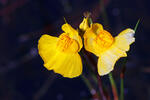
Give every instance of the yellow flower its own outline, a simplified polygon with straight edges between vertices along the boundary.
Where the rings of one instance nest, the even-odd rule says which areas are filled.
[[[135,31],[129,28],[121,32],[118,36],[114,37],[112,37],[112,36],[108,31],[104,30],[102,25],[97,23],[94,24],[92,24],[90,28],[87,29],[84,35],[84,41],[85,49],[88,51],[94,53],[97,57],[98,55],[98,65],[97,63],[98,68],[98,72],[100,76],[108,74],[108,73],[114,69],[114,66],[117,60],[121,57],[125,57],[127,56],[126,51],[128,51],[130,47],[130,43],[131,45],[135,40],[134,35]]]
[[[56,37],[48,35],[42,35],[38,43],[38,47],[39,53],[42,58],[44,61],[44,66],[49,70],[54,70],[54,72],[58,73],[64,76],[65,77],[71,78],[79,76],[82,72],[82,62],[79,54],[78,53],[82,47],[82,42],[81,37],[77,34],[79,33],[68,24],[64,24],[62,27],[62,30],[65,32],[58,37]]]

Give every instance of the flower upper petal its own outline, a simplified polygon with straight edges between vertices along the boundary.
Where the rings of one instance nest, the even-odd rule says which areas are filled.
[[[100,34],[100,31],[103,31],[103,26],[102,25],[98,23],[95,23],[91,25],[91,27],[93,31],[96,35]]]
[[[69,53],[75,53],[79,52],[80,48],[79,43],[74,39],[70,38],[68,34],[66,33],[62,33],[59,37],[58,41],[56,45],[57,48],[56,49],[62,52]]]
[[[93,23],[89,29],[88,28],[84,35],[84,41],[85,49],[88,51],[93,53],[98,56],[103,52],[109,48],[112,44],[114,42],[114,38],[112,36],[108,31],[104,30],[101,24],[95,23],[94,25]]]
[[[84,38],[95,38],[96,36],[97,35],[101,32],[99,31],[103,31],[103,26],[102,25],[98,23],[93,23],[95,24],[91,24],[91,27],[87,29],[84,35]]]
[[[117,36],[115,38],[116,43],[115,41],[116,44],[115,45],[119,48],[123,50],[128,51],[130,47],[130,43],[131,45],[135,40],[134,36],[135,32],[135,31],[129,28],[123,31]]]
[[[83,48],[82,40],[78,33],[78,31],[71,27],[71,24],[70,26],[67,22],[66,24],[62,25],[62,29],[65,33],[69,34],[69,37],[76,40],[79,44],[81,50],[82,46]]]

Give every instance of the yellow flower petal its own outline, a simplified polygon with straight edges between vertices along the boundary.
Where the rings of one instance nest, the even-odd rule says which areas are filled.
[[[53,56],[55,54],[56,50],[56,44],[58,40],[58,39],[59,38],[48,35],[42,35],[42,36],[38,42],[38,48],[40,57],[41,56],[44,61],[44,63],[47,63],[50,59],[51,61],[51,56]]]
[[[86,50],[95,54],[96,53],[94,47],[93,48],[93,43],[94,39],[96,36],[96,35],[92,33],[94,32],[92,32],[88,29],[90,31],[86,31],[86,33],[84,35],[84,46]],[[91,33],[91,37],[87,35],[89,34]]]
[[[73,28],[70,26],[72,25],[70,25],[67,23],[62,25],[62,30],[66,33],[68,33],[71,38],[77,38],[74,36],[78,36],[78,32]]]
[[[93,31],[96,27],[102,29],[101,25],[100,25],[96,23],[97,24],[92,24],[90,28],[88,28],[84,34],[83,38],[84,36],[84,45],[86,50],[95,54],[97,54],[97,51],[96,53],[95,49],[93,45],[93,42],[96,37],[96,35],[94,31]]]
[[[44,61],[44,66],[49,70],[54,70],[54,72],[58,73],[64,76],[65,77],[71,78],[79,76],[82,72],[82,62],[79,54],[78,53],[82,47],[82,41],[80,36],[79,36],[77,31],[72,28],[69,24],[64,24],[62,27],[62,28],[65,32],[66,33],[62,33],[58,38],[56,37],[51,36],[47,35],[43,35],[40,39],[38,45],[39,53],[42,58]]]
[[[117,60],[121,57],[126,57],[127,56],[125,51],[122,50],[118,48],[114,45],[112,45],[111,48],[110,48],[106,51],[102,53],[99,57],[98,62],[98,72],[100,76],[105,75],[112,71],[114,68],[114,66]]]
[[[102,25],[98,23],[94,23],[94,25],[93,23],[91,27],[93,31],[96,35],[101,34],[99,33],[103,30],[103,26]]]
[[[88,37],[92,38],[96,38],[94,37],[100,33],[100,31],[103,31],[103,26],[102,25],[98,23],[93,23],[95,24],[91,24],[91,27],[87,29],[84,35],[84,38],[90,38]]]
[[[70,26],[67,22],[66,24],[62,25],[62,30],[69,35],[70,38],[74,39],[79,43],[80,49],[83,47],[82,40],[78,33],[75,29],[71,27],[71,24]]]
[[[64,76],[65,77],[71,78],[79,76],[82,72],[82,62],[80,57],[78,53],[72,54],[68,54],[60,52],[57,52],[52,58],[52,60],[49,60],[49,62],[43,65],[48,69],[50,70],[54,70],[54,72],[58,73]]]
[[[80,47],[78,43],[75,39],[70,38],[67,33],[62,33],[59,37],[58,41],[56,45],[57,48],[55,48],[61,51],[61,52],[70,53],[75,53],[80,51]]]
[[[114,42],[114,38],[112,37],[110,33],[103,29],[102,25],[97,23],[93,24],[92,25],[89,29],[88,28],[84,35],[84,42],[85,48],[86,50],[95,54],[98,56],[101,54],[99,53],[101,53],[108,49],[112,44]]]
[[[115,44],[116,43],[115,45],[119,48],[123,50],[128,51],[130,47],[129,48],[130,44],[132,44],[135,40],[134,36],[135,32],[134,30],[128,28],[128,29],[125,30],[120,33],[119,35],[115,37],[115,42],[116,40]]]

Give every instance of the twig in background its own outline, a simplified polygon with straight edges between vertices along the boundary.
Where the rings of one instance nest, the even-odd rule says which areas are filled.
[[[121,82],[120,89],[120,100],[124,100],[124,79],[125,67],[126,69],[125,65],[124,65],[121,72],[120,77],[121,81],[120,84]]]
[[[20,65],[26,62],[28,62],[37,56],[38,53],[36,48],[31,48],[29,52],[20,58],[15,60],[9,61],[9,63],[7,65],[3,67],[1,66],[0,70],[0,74],[3,74],[8,73],[8,72],[13,70],[19,67],[19,66],[22,67]]]
[[[0,16],[4,16],[9,15],[15,11],[18,9],[16,8],[19,8],[25,5],[25,3],[26,5],[29,0],[15,0],[17,1],[4,8],[0,10]]]
[[[33,96],[33,100],[41,100],[41,99],[47,92],[50,87],[54,81],[54,78],[55,80],[57,75],[55,73],[51,73],[50,77],[49,77],[41,87]]]
[[[101,99],[96,91],[93,86],[94,85],[91,85],[90,81],[83,75],[81,75],[81,77],[84,82],[87,86],[89,90],[92,95],[92,99],[97,100],[101,100]]]
[[[99,74],[97,75],[98,83],[99,91],[100,91],[102,98],[102,100],[107,100],[106,97],[106,95],[104,93],[102,84]]]

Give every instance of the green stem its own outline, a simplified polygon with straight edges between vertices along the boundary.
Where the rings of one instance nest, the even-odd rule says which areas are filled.
[[[87,86],[90,92],[92,89],[93,89],[91,84],[87,78],[82,74],[81,77],[84,82]]]
[[[92,69],[92,68],[88,62],[85,56],[87,55],[85,53],[82,49],[81,54],[81,55],[83,59],[85,64],[89,70],[89,73],[93,80],[94,80],[95,84],[97,84],[102,90],[102,85],[99,86],[98,82],[99,84],[99,81],[97,79],[97,75],[95,73],[95,69]],[[89,82],[88,82],[84,79],[86,78],[82,76],[82,80],[83,78],[85,82],[90,90],[91,90],[92,84],[91,86],[87,83],[91,83]],[[103,91],[98,91],[97,91],[99,95],[100,93],[99,99],[101,100],[101,97],[104,97],[104,95]]]
[[[114,98],[114,100],[118,100],[118,94],[115,82],[113,78],[112,73],[109,73],[109,78],[111,85]]]
[[[105,96],[104,92],[101,79],[100,78],[99,74],[97,74],[98,84],[100,94],[101,92],[102,100],[107,100],[106,95]]]
[[[104,25],[109,25],[108,17],[104,6],[104,1],[102,0],[100,0],[100,6],[102,10],[102,17],[104,21]]]
[[[121,92],[120,96],[120,100],[124,100],[124,81],[122,77],[121,79],[121,83],[120,92]]]
[[[64,22],[67,23],[67,21],[65,17],[64,18]]]

